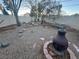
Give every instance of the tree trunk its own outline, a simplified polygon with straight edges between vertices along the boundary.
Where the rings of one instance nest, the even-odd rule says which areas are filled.
[[[16,19],[17,26],[21,26],[21,24],[19,20],[17,12],[14,12],[14,15]]]

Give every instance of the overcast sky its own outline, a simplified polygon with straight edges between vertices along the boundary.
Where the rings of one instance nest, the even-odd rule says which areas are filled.
[[[63,5],[62,9],[64,12],[64,14],[70,15],[75,13],[79,13],[79,0],[58,0],[61,1],[62,5]],[[28,12],[31,12],[29,11],[31,10],[26,7],[21,6],[20,10],[19,11],[19,15],[22,15]],[[2,0],[0,0],[0,3],[2,3]],[[0,13],[1,13],[1,12],[0,11]]]

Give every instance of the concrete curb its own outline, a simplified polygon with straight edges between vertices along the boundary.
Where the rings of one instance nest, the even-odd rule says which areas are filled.
[[[0,27],[0,32],[2,32],[8,30],[15,29],[16,28],[16,24],[12,24],[14,25],[4,26],[6,27]]]

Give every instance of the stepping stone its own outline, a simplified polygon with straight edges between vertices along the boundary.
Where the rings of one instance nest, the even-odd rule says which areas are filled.
[[[10,44],[6,42],[2,42],[4,43],[0,43],[0,48],[5,48],[9,46]]]
[[[40,38],[40,40],[44,41],[46,39],[44,38]]]

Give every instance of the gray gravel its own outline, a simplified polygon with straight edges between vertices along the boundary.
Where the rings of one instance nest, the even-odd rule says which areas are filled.
[[[45,59],[45,57],[43,53],[43,49],[42,51],[43,47],[43,41],[39,39],[41,38],[45,38],[45,41],[50,40],[51,40],[51,37],[56,35],[57,29],[52,28],[48,26],[45,27],[41,26],[31,26],[33,27],[28,27],[27,29],[27,26],[24,30],[24,32],[23,29],[23,27],[17,28],[13,30],[10,30],[0,33],[0,42],[6,42],[11,43],[9,44],[11,45],[6,48],[0,48],[0,59]],[[70,33],[67,33],[67,36],[68,40],[72,42],[77,44],[79,41],[77,41],[78,37],[77,39],[77,34],[72,32],[68,32]],[[19,31],[21,31],[22,29],[23,32],[19,33]]]

